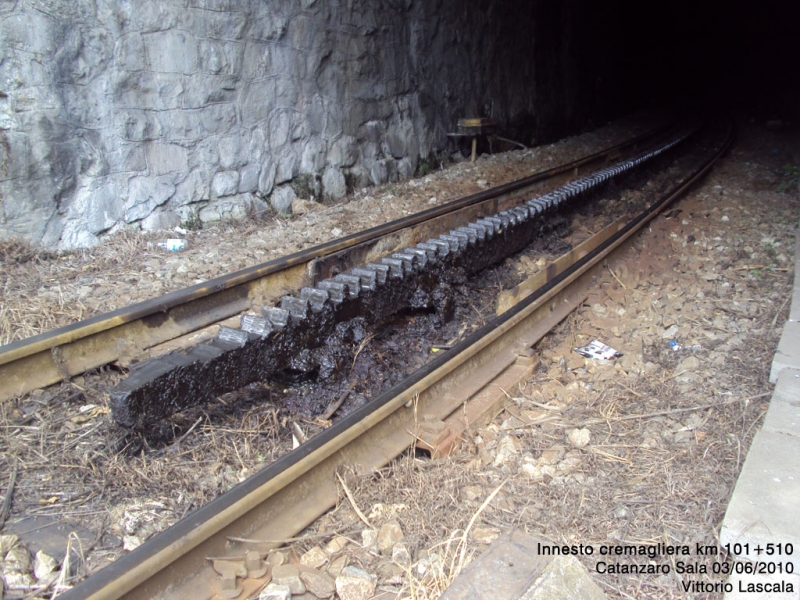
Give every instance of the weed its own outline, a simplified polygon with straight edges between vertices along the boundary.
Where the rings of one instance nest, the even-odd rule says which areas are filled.
[[[441,166],[441,162],[438,157],[434,154],[429,154],[424,160],[420,162],[418,168],[418,172],[419,176],[425,176],[431,172],[436,170]]]
[[[292,180],[292,187],[297,198],[309,199],[316,195],[319,185],[314,175],[310,174],[300,174]]]
[[[345,172],[344,174],[346,190],[348,195],[350,195],[355,191],[357,184],[357,176],[353,173],[349,172]]]
[[[181,223],[181,227],[187,230],[192,231],[198,231],[203,228],[203,224],[199,217],[199,213],[196,211],[192,211]]]

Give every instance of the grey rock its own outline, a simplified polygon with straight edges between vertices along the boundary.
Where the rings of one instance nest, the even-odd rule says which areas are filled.
[[[404,541],[404,535],[400,525],[396,520],[392,520],[385,523],[379,528],[377,538],[377,546],[381,553],[387,555],[391,555],[395,544]]]
[[[305,586],[306,590],[318,598],[322,599],[332,597],[336,591],[334,578],[327,574],[319,571],[304,570],[300,574],[301,579]]]
[[[139,108],[145,109],[162,110],[181,108],[181,101],[185,88],[184,76],[176,73],[159,73],[146,70],[136,72],[120,71],[116,73],[114,84],[114,99],[118,107],[134,109]]]
[[[182,219],[178,214],[172,211],[164,211],[162,212],[152,213],[141,221],[141,229],[150,231],[155,230],[162,230],[171,229],[180,226]]]
[[[326,151],[325,143],[317,137],[305,143],[300,164],[300,170],[304,173],[317,173],[322,169],[325,163]]]
[[[83,248],[90,248],[100,244],[100,238],[93,234],[92,234],[85,230],[76,230],[65,228],[61,235],[61,243],[59,247],[64,249]]]
[[[275,182],[277,168],[275,164],[270,160],[262,166],[258,183],[258,191],[263,196],[267,196],[272,192]]]
[[[294,189],[290,186],[282,186],[274,189],[270,197],[270,203],[275,212],[281,214],[291,214],[292,201],[295,196]]]
[[[397,163],[397,171],[399,178],[404,179],[408,179],[413,177],[416,170],[416,168],[413,161],[408,158],[404,158]]]
[[[236,76],[222,73],[218,75],[198,72],[190,75],[181,76],[181,91],[183,102],[183,108],[188,109],[200,108],[219,104],[236,102],[239,94],[238,90],[242,87],[242,81]],[[246,121],[247,114],[246,112],[242,121]]]
[[[271,14],[260,18],[252,20],[250,26],[247,37],[254,40],[263,41],[277,41],[281,39],[286,31],[288,23],[288,18],[278,15]]]
[[[454,120],[477,107],[463,99],[482,98],[499,80],[506,91],[493,95],[492,116],[503,122],[536,113],[538,122],[570,124],[570,115],[588,114],[573,96],[556,103],[527,94],[534,67],[516,59],[533,53],[536,28],[544,15],[538,7],[516,17],[530,20],[523,34],[501,35],[505,14],[489,20],[481,7],[391,0],[388,11],[368,4],[344,5],[305,0],[269,3],[253,0],[166,0],[154,3],[48,0],[0,1],[0,34],[4,51],[0,67],[0,81],[5,82],[0,99],[0,191],[5,199],[0,238],[13,236],[59,247],[97,243],[97,236],[128,223],[145,219],[163,206],[179,215],[202,209],[209,215],[232,212],[230,208],[212,209],[214,202],[248,203],[235,194],[257,193],[277,205],[286,193],[273,190],[303,173],[322,180],[325,194],[335,198],[345,194],[344,176],[360,187],[412,176],[421,156],[443,151]],[[557,74],[565,89],[577,89],[578,70],[545,59],[537,63],[536,78]],[[572,32],[575,17],[568,10],[554,26]],[[489,46],[462,43],[465,30],[475,39],[490,40]],[[87,201],[102,193],[118,200],[98,200],[100,209]]]
[[[197,42],[193,36],[185,32],[177,30],[166,30],[143,35],[143,40],[147,65],[154,72],[190,74],[197,70]]]
[[[377,185],[385,183],[389,180],[389,173],[386,160],[380,160],[374,162],[371,166],[369,172],[372,184]]]
[[[322,179],[322,184],[323,194],[327,197],[337,199],[344,197],[347,193],[346,181],[344,175],[336,168],[330,167],[325,170]]]
[[[108,179],[104,184],[92,190],[81,191],[70,209],[70,215],[81,220],[82,224],[87,231],[94,234],[99,234],[112,228],[123,217],[123,203],[116,190],[118,182],[113,179]]]
[[[574,557],[557,556],[545,568],[540,576],[536,579],[528,590],[521,596],[520,600],[559,600],[565,598],[580,600],[605,600],[606,596],[598,584],[593,581],[586,568]]]
[[[211,186],[212,192],[215,197],[219,198],[232,195],[237,192],[240,178],[238,171],[222,171],[214,175]]]
[[[280,158],[277,165],[274,183],[279,184],[284,183],[293,179],[295,175],[297,166],[297,158],[295,154],[290,152],[290,153]]]
[[[264,213],[269,209],[268,205],[261,200],[254,198],[248,194],[239,195],[215,202],[201,208],[198,213],[198,217],[203,224],[208,224],[228,219],[242,220],[251,216],[256,216]]]
[[[248,193],[257,191],[259,187],[260,166],[256,164],[251,164],[243,168],[240,173],[239,187],[238,189],[239,193]]]
[[[221,138],[218,143],[218,148],[220,160],[220,166],[227,170],[241,168],[246,162],[246,152],[247,146],[244,145],[245,141],[241,133],[237,132]],[[249,145],[249,139],[246,143]]]
[[[377,580],[376,576],[354,566],[346,566],[336,578],[335,583],[336,587],[336,591],[341,600],[369,600],[374,593]]]
[[[300,576],[300,572],[296,566],[291,564],[284,564],[273,567],[272,572],[272,579],[274,583],[288,587],[292,594],[302,594],[307,590]]]
[[[399,159],[404,157],[406,153],[406,140],[401,134],[395,131],[390,131],[386,136],[386,143],[388,151],[393,157]]]
[[[290,588],[287,586],[274,583],[269,583],[265,589],[261,591],[258,597],[258,600],[291,600],[292,593]]]
[[[348,136],[342,136],[332,143],[328,152],[328,163],[334,167],[349,167],[355,164],[358,156],[356,142],[355,138]]]
[[[214,104],[204,107],[200,113],[200,121],[206,134],[212,135],[217,134],[226,133],[232,130],[236,125],[236,112],[235,107],[231,104]]]
[[[182,146],[175,144],[170,144],[155,142],[148,147],[147,160],[151,175],[162,175],[170,173],[178,173],[185,174],[188,170],[188,159],[186,151]]]
[[[185,180],[178,184],[174,193],[170,200],[170,205],[175,206],[182,206],[210,198],[210,189],[208,184],[199,171],[192,171]]]
[[[147,216],[156,208],[169,200],[176,191],[175,178],[170,176],[162,176],[160,177],[135,177],[130,180],[128,190],[128,197],[123,207],[124,211],[123,215],[125,222],[130,223],[141,219]]]

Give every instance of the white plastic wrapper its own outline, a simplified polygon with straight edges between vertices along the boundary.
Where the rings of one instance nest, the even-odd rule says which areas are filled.
[[[578,353],[587,358],[603,360],[608,360],[621,355],[621,353],[609,346],[597,340],[592,340],[589,344],[573,349]]]

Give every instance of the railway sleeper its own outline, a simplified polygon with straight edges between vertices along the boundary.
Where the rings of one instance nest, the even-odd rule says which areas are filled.
[[[297,296],[283,296],[279,307],[263,307],[261,316],[242,315],[240,329],[222,328],[215,340],[144,363],[113,389],[110,394],[113,419],[122,426],[143,432],[179,411],[210,401],[219,396],[256,382],[278,377],[283,371],[314,369],[315,351],[341,338],[340,326],[356,318],[365,320],[370,325],[380,324],[402,311],[428,302],[447,319],[452,313],[444,292],[458,278],[476,273],[525,248],[547,228],[549,218],[555,216],[566,202],[586,195],[604,183],[657,156],[686,138],[692,131],[687,131],[661,147],[583,177],[514,208],[481,219],[409,248],[301,290]]]

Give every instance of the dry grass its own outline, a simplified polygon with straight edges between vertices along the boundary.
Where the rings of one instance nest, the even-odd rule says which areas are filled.
[[[179,438],[176,443],[135,451],[158,441],[132,438],[114,426],[108,413],[107,387],[120,377],[114,372],[94,373],[43,392],[35,392],[15,402],[0,404],[0,473],[10,473],[15,463],[19,467],[12,512],[4,533],[10,532],[21,516],[52,518],[89,532],[93,540],[82,540],[85,562],[73,552],[72,576],[60,584],[68,585],[122,555],[124,538],[134,545],[171,525],[191,511],[205,504],[292,448],[289,415],[268,402],[252,402],[230,395],[194,413],[178,416],[167,436]],[[319,425],[305,422],[304,428],[314,434]],[[7,476],[1,475],[0,488],[5,489]]]
[[[35,249],[26,243],[15,240],[0,243],[0,346],[112,310],[125,303],[125,296],[117,289],[115,294],[102,298],[93,298],[91,285],[99,276],[102,280],[122,282],[140,273],[143,258],[154,251],[150,246],[155,236],[140,233],[120,232],[96,248],[57,253]]]

